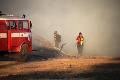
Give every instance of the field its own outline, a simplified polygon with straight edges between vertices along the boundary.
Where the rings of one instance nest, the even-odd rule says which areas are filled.
[[[62,80],[120,80],[120,59],[119,57],[105,56],[82,56],[78,57],[72,56],[68,56],[52,57],[40,56],[31,54],[30,58],[26,61],[28,62],[16,62],[14,59],[6,57],[1,57],[0,60],[0,80],[59,80],[57,79]],[[35,53],[38,54],[40,53]]]

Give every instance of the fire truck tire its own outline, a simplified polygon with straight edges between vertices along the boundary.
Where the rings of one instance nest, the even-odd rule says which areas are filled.
[[[24,43],[21,47],[21,49],[19,53],[18,52],[17,61],[20,62],[25,62],[28,56],[28,49],[26,45]]]
[[[1,53],[0,51],[0,56],[5,56],[6,53],[7,55],[7,51],[2,51]]]
[[[5,54],[6,53],[0,52],[0,56],[4,56]]]

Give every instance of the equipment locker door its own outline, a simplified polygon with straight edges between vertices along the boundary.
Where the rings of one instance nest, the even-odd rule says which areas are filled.
[[[7,30],[6,23],[4,21],[0,21],[0,51],[6,51],[7,49]]]

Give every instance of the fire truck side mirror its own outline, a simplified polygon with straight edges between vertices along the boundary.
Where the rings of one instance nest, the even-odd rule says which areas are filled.
[[[30,20],[30,28],[32,28],[32,22]]]

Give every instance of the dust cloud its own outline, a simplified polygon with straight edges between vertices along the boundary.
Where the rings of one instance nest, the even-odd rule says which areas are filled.
[[[53,33],[56,29],[60,35],[61,33],[62,39],[61,45],[63,43],[67,43],[64,47],[63,51],[70,53],[77,54],[77,50],[75,45],[77,41],[76,42],[76,38],[79,32],[82,32],[85,39],[84,44],[83,56],[84,55],[119,55],[120,53],[120,27],[120,0],[33,0],[21,0],[23,1],[17,0],[0,0],[0,10],[5,13],[8,14],[8,13],[16,15],[22,16],[22,14],[26,14],[26,17],[32,21],[33,25],[32,31],[36,34],[42,37],[43,37],[51,42],[53,42]],[[34,42],[32,43],[35,43],[35,39],[33,39]]]

